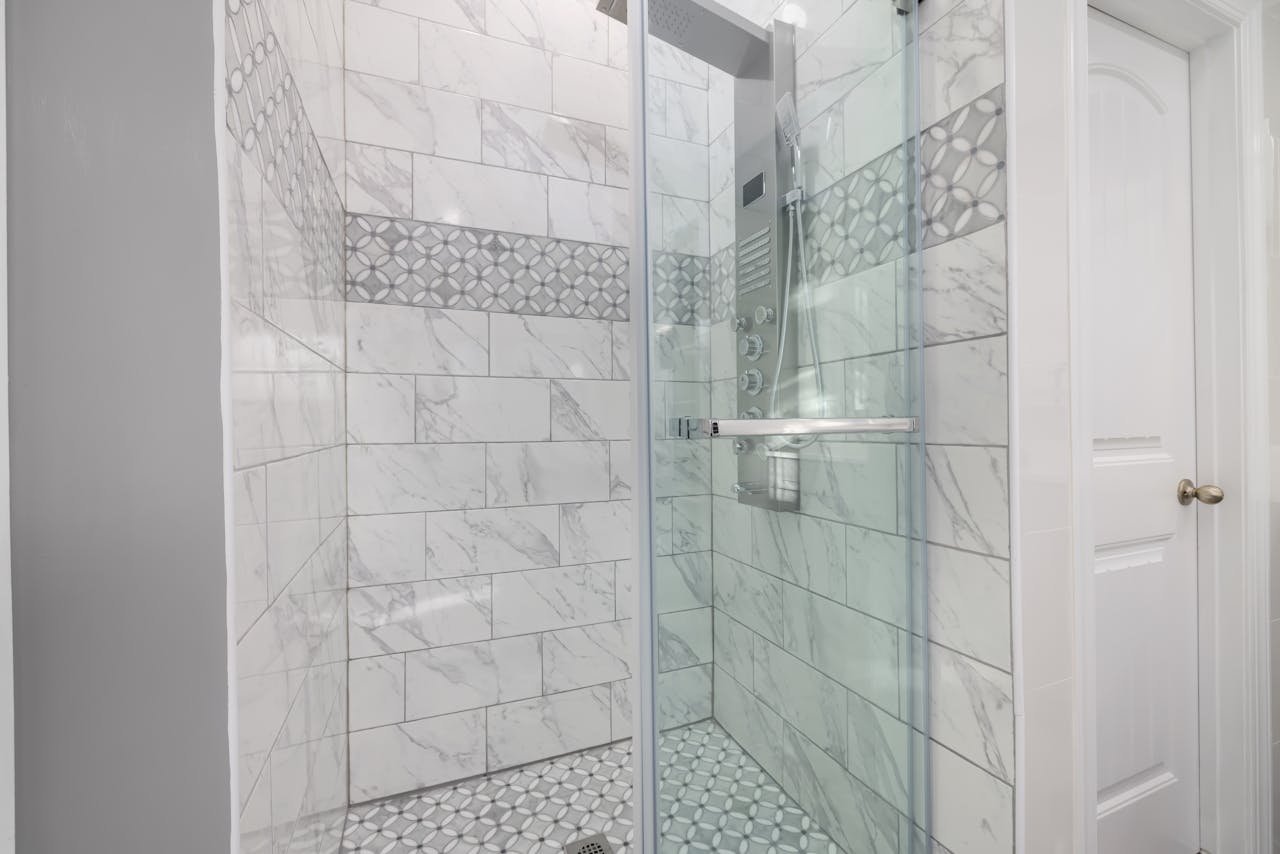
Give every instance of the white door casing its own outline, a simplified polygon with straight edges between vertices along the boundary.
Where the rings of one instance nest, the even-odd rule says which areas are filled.
[[[1089,12],[1090,263],[1086,270],[1090,431],[1093,441],[1093,504],[1096,670],[1098,851],[1102,854],[1172,854],[1199,851],[1197,573],[1196,506],[1179,506],[1174,488],[1180,477],[1196,478],[1195,390],[1190,119],[1190,67],[1188,55],[1097,11]]]

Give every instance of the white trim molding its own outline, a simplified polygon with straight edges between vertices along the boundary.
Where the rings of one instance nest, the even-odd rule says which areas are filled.
[[[1019,852],[1096,852],[1096,792],[1093,685],[1090,448],[1082,354],[1087,350],[1080,276],[1087,267],[1087,14],[1087,0],[1008,0],[1010,179],[1010,388],[1014,469],[1015,698],[1019,753],[1016,823]],[[1191,54],[1196,319],[1198,468],[1202,476],[1224,486],[1233,500],[1200,517],[1198,534],[1201,566],[1201,845],[1214,854],[1247,854],[1271,850],[1269,647],[1269,482],[1267,376],[1267,297],[1261,143],[1261,4],[1254,0],[1094,0],[1094,6]]]

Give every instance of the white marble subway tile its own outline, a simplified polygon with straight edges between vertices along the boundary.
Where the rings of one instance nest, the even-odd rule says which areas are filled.
[[[609,446],[610,489],[609,496],[611,500],[625,500],[632,497],[632,491],[636,473],[636,462],[630,441],[610,441]]]
[[[665,105],[665,135],[674,138],[707,146],[709,140],[708,111],[708,92],[706,88],[691,86],[669,81],[661,81],[666,90]],[[661,82],[654,80],[655,85]]]
[[[722,668],[737,681],[750,690],[754,684],[755,652],[755,635],[750,630],[721,611],[713,611],[713,653],[712,658],[717,668]]]
[[[565,563],[593,563],[627,558],[634,550],[632,531],[632,504],[628,501],[602,501],[577,504],[561,504],[560,511],[561,558]]]
[[[712,715],[712,664],[704,664],[658,674],[656,692],[657,720],[660,731],[682,726],[706,719]]]
[[[822,113],[802,129],[800,138],[803,152],[803,180],[806,193],[813,195],[829,187],[852,171],[845,159],[845,113],[838,104]]]
[[[560,563],[559,510],[555,505],[431,513],[426,515],[424,546],[427,578],[435,578],[490,574],[556,566]]]
[[[897,312],[897,264],[889,263],[856,274],[850,277],[822,283],[814,288],[814,300],[817,310],[817,331],[820,360],[826,362],[891,351],[897,348],[898,321]],[[802,325],[798,341],[801,353],[809,354],[808,330]]]
[[[478,31],[484,30],[484,0],[352,0],[352,2],[363,2],[374,6],[457,27]]]
[[[707,607],[658,615],[657,657],[659,672],[665,672],[712,662],[713,649],[712,630],[712,609]]]
[[[420,376],[416,378],[416,441],[424,443],[542,441],[551,440],[549,383],[545,380],[478,377]]]
[[[551,54],[563,54],[602,63],[607,61],[609,50],[607,25],[609,19],[578,0],[485,0],[486,31],[491,35],[518,42]]]
[[[752,508],[739,502],[736,497],[715,496],[713,500],[712,521],[713,547],[717,553],[727,556],[740,563],[750,564],[754,559],[751,540]]]
[[[725,132],[733,125],[735,102],[734,81],[732,76],[716,68],[710,68],[708,86],[708,136],[713,139]],[[731,137],[733,131],[729,131]]]
[[[678,496],[671,499],[672,519],[672,549],[674,553],[710,551],[712,539],[711,518],[711,495],[692,495],[690,496]]]
[[[488,320],[486,313],[480,312],[369,304],[352,302],[347,308],[348,369],[354,372],[397,373],[436,373],[482,375],[488,372],[489,350]]]
[[[459,444],[447,446],[411,445],[351,445],[348,450],[350,512],[354,515],[457,509],[485,506],[485,446],[478,444]]]
[[[843,600],[845,592],[845,527],[838,523],[796,513],[781,513],[753,507],[750,513],[752,564],[770,573],[829,598]]]
[[[346,378],[347,388],[347,441],[358,444],[403,443],[414,442],[414,377],[409,375],[348,373]]]
[[[889,711],[896,711],[899,704],[898,630],[893,627],[830,600],[817,596],[791,585],[784,585],[782,608],[785,625],[784,648],[870,701]]]
[[[606,128],[602,125],[486,100],[482,105],[483,163],[563,178],[601,183],[606,181]]]
[[[594,685],[628,679],[631,674],[631,661],[634,640],[630,621],[616,621],[549,632],[543,635],[543,649],[541,667],[544,683],[543,690],[547,693],[556,693]]]
[[[547,178],[541,175],[471,162],[414,154],[414,219],[536,235],[547,235]]]
[[[1002,223],[926,249],[921,257],[922,273],[924,332],[926,345],[1004,333],[1007,329],[1007,299],[1006,226]]]
[[[905,141],[908,135],[903,116],[907,93],[904,81],[906,64],[901,56],[897,56],[876,68],[845,96],[835,109],[842,113],[845,131],[843,140],[845,169],[849,172],[861,168]]]
[[[615,615],[618,620],[635,618],[638,607],[638,599],[636,591],[636,561],[632,558],[615,561]]]
[[[654,554],[660,556],[671,555],[673,542],[671,502],[671,498],[655,498],[652,503],[653,523],[653,546]]]
[[[1008,672],[1012,669],[1011,661],[1010,570],[1008,561],[953,549],[930,545],[927,550],[929,610],[929,636],[933,641]]]
[[[585,319],[538,317],[509,314],[493,314],[490,318],[490,327],[493,341],[491,373],[496,376],[544,377],[555,378],[608,379],[611,371],[612,333],[616,338],[619,324]]]
[[[987,854],[998,851],[1012,851],[1014,844],[1014,797],[1012,788],[937,742],[931,744],[931,779],[934,836],[947,850],[956,854]]]
[[[937,444],[1003,445],[1008,443],[1008,368],[1006,335],[951,343],[927,347],[924,352],[926,427],[926,441]]]
[[[398,654],[371,658],[356,659],[349,662],[349,722],[352,730],[366,729],[398,723],[404,721],[405,703],[405,679],[404,656]]]
[[[898,812],[826,753],[796,729],[787,726],[785,732],[782,786],[844,850],[870,854],[899,854]]]
[[[913,783],[910,771],[911,754],[910,745],[911,732],[908,724],[885,712],[853,692],[848,692],[848,742],[849,748],[846,766],[854,775],[901,812],[909,814],[912,808],[911,789]]]
[[[423,516],[417,513],[362,516],[351,516],[348,521],[348,575],[352,587],[423,580],[425,576],[424,552],[425,548]]]
[[[733,133],[730,126],[710,141],[708,152],[708,193],[713,200],[718,194],[735,188],[734,170],[735,166],[734,160],[735,154]]]
[[[500,637],[546,631],[613,620],[615,614],[614,595],[614,565],[610,563],[532,570],[493,576],[493,593],[494,637]]]
[[[920,35],[919,42],[920,89],[920,120],[922,128],[931,125],[1005,81],[1003,0],[964,0]]]
[[[616,321],[609,324],[611,336],[610,348],[612,357],[611,362],[613,379],[630,379],[633,357],[631,340],[630,323],[626,321]]]
[[[781,643],[784,635],[783,582],[750,566],[733,560],[716,552],[713,557],[713,606],[766,639]]]
[[[658,497],[685,496],[707,494],[710,489],[711,463],[711,440],[696,441],[676,439],[661,439],[654,442],[652,468],[653,494]]]
[[[349,71],[346,75],[346,138],[351,142],[451,157],[479,159],[481,146],[479,102],[475,98],[426,88],[417,85]]]
[[[786,720],[840,762],[846,762],[848,749],[848,730],[847,691],[843,685],[758,635],[754,639],[753,692]]]
[[[654,323],[651,330],[652,361],[653,379],[664,381],[692,381],[703,382],[710,379],[710,360],[708,356],[710,333],[706,327],[680,324]]]
[[[318,525],[319,510],[317,457],[313,453],[273,463],[266,467],[266,522],[310,521]]]
[[[407,218],[412,216],[412,153],[374,146],[347,143],[345,151],[346,208],[348,212]]]
[[[842,522],[893,532],[898,526],[897,491],[898,484],[897,447],[891,444],[871,442],[822,442],[802,451],[800,463],[800,482],[807,485],[802,493],[801,504],[805,513]]]
[[[434,89],[542,110],[551,109],[551,70],[549,58],[541,51],[505,40],[423,21],[420,26],[418,49],[422,85]]]
[[[847,526],[846,533],[847,594],[844,601],[850,607],[900,627],[906,627],[909,613],[909,585],[910,569],[906,538],[856,526]]]
[[[415,17],[357,2],[345,6],[345,29],[344,62],[347,70],[414,83],[418,82],[418,48],[417,41],[418,21]]]
[[[1014,770],[1014,721],[1012,676],[935,644],[931,644],[929,657],[930,671],[930,736],[1007,783],[1012,783]]]
[[[541,639],[537,634],[519,637],[447,646],[407,653],[405,657],[405,714],[409,720],[498,704],[538,696],[542,690]]]
[[[911,414],[913,411],[910,394],[911,383],[904,351],[889,353],[847,360],[843,364],[844,406],[840,411],[848,417],[879,417]]]
[[[627,382],[595,380],[554,380],[550,384],[551,438],[557,440],[622,439],[629,437],[632,425],[630,397],[630,386]]]
[[[485,773],[485,712],[476,710],[352,733],[350,737],[350,800],[359,803]]]
[[[611,18],[608,22],[608,39],[607,58],[608,64],[614,67],[625,69],[629,67],[629,43],[627,26]]]
[[[607,127],[605,133],[605,182],[612,186],[625,188],[630,186],[630,162],[631,156],[629,131],[622,129]]]
[[[611,739],[615,741],[634,737],[632,696],[634,691],[634,678],[616,682],[611,684]]]
[[[931,445],[926,448],[925,499],[929,541],[1003,558],[1009,555],[1009,495],[1007,449],[1000,448]]]
[[[736,188],[730,186],[712,197],[708,209],[710,218],[709,229],[709,250],[712,255],[733,245],[736,239],[736,221],[737,201]]]
[[[607,500],[609,493],[608,442],[547,442],[543,443],[505,443],[487,445],[485,457],[486,463],[487,506],[493,507]]]
[[[654,601],[657,612],[661,614],[709,606],[712,602],[712,563],[710,550],[697,552],[660,556],[654,558]]]
[[[714,712],[716,721],[779,783],[783,779],[785,746],[784,734],[786,726],[782,718],[721,667],[717,658],[714,680]]]
[[[483,577],[454,579],[358,588],[349,592],[349,632],[350,654],[354,657],[380,655],[481,640],[489,638],[492,612],[490,578]]]
[[[896,10],[874,0],[859,0],[847,8],[835,22],[798,57],[796,65],[797,108],[802,125],[807,124],[823,112],[838,102],[882,63],[891,60],[894,48],[893,30],[896,24]]]
[[[652,192],[705,202],[710,198],[708,191],[709,153],[706,145],[663,137],[649,137],[649,165]]]
[[[488,710],[487,742],[488,768],[492,771],[523,764],[543,757],[559,755],[608,742],[611,737],[610,685],[599,685],[581,689],[493,707]]]
[[[679,49],[659,40],[651,38],[647,40],[646,48],[647,72],[650,76],[704,88],[708,87],[708,64]]]
[[[626,71],[595,62],[590,62],[564,55],[557,55],[552,59],[553,106],[556,114],[619,128],[628,128],[630,96]]]
[[[624,245],[629,243],[630,202],[627,190],[598,183],[589,183],[552,177],[548,179],[548,234],[553,237],[596,243]]]

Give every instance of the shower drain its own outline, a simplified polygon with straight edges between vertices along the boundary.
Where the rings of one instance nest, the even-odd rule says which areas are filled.
[[[604,834],[597,834],[573,841],[565,847],[565,854],[613,854],[613,848]]]

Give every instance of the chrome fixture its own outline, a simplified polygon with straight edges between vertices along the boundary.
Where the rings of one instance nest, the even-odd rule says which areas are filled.
[[[710,0],[650,0],[648,28],[651,35],[735,77],[756,77],[768,75],[769,35],[765,30],[738,14]],[[628,0],[597,0],[597,10],[624,24],[628,21]]]
[[[670,426],[672,437],[687,439],[709,439],[729,437],[817,436],[824,435],[914,433],[919,429],[918,419],[910,417],[856,418],[709,419],[685,417],[672,419]],[[1217,490],[1217,486],[1202,488]]]

